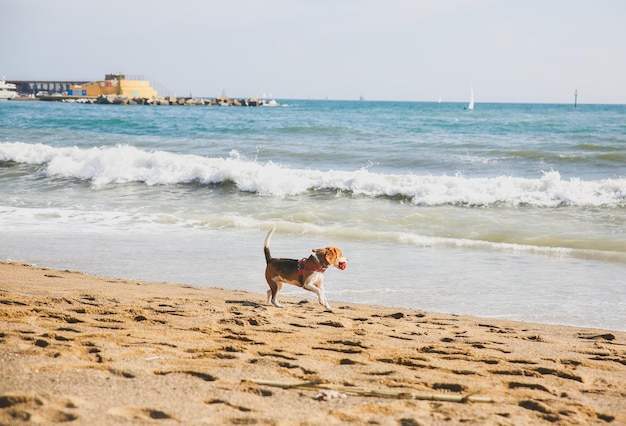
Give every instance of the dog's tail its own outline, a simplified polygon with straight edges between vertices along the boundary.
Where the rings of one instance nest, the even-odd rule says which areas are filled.
[[[275,225],[268,233],[265,239],[264,246],[264,251],[266,262],[267,263],[269,263],[272,258],[270,252],[270,248],[269,246],[271,237],[274,232],[276,228]]]

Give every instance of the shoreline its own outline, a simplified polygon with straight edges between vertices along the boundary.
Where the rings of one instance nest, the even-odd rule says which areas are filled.
[[[0,423],[43,422],[139,424],[143,423],[182,424],[197,423],[289,425],[296,424],[439,424],[621,424],[626,423],[626,333],[579,327],[529,323],[351,303],[335,303],[332,314],[310,299],[282,296],[283,310],[267,305],[264,294],[166,283],[154,283],[102,277],[0,261],[0,360],[4,374],[0,386]]]

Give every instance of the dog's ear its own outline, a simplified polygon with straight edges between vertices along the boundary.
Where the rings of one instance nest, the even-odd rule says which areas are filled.
[[[326,254],[328,262],[332,265],[336,265],[338,257],[338,250],[334,247],[329,247],[325,249],[327,250]]]

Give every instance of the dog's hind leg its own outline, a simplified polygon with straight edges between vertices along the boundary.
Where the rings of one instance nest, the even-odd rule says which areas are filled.
[[[281,289],[283,284],[279,281],[275,281],[271,279],[267,279],[270,289],[267,291],[268,303],[270,303],[276,307],[280,308],[284,307],[278,302],[277,298],[278,294]]]

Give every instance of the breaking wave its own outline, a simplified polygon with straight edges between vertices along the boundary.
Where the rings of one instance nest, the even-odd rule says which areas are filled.
[[[10,167],[10,163],[22,163],[41,166],[37,172],[51,178],[66,178],[84,180],[95,186],[130,183],[142,183],[149,186],[194,183],[206,185],[233,183],[239,190],[265,196],[293,196],[315,191],[323,191],[363,197],[386,197],[426,206],[446,205],[483,206],[493,205],[551,207],[566,206],[583,206],[626,207],[626,178],[596,180],[562,179],[558,171],[547,171],[536,178],[524,178],[508,176],[488,177],[466,177],[461,174],[451,175],[387,174],[373,172],[365,168],[354,170],[324,170],[292,168],[271,162],[262,164],[244,159],[234,150],[227,158],[201,156],[160,151],[147,151],[128,145],[89,148],[69,147],[52,147],[47,144],[0,143],[0,160],[2,167]]]

